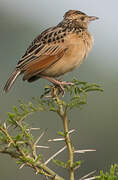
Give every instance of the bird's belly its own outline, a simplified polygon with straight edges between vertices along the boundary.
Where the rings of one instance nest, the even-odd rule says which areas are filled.
[[[85,57],[86,55],[86,49],[84,45],[82,46],[75,44],[77,45],[71,45],[69,48],[65,53],[62,58],[61,58],[54,64],[41,73],[43,75],[53,77],[57,77],[66,73],[73,70],[74,69],[81,64],[81,63]]]

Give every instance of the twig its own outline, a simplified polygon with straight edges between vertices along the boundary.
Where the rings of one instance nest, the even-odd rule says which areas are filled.
[[[58,105],[58,110],[57,112],[59,116],[60,116],[63,121],[64,131],[65,136],[65,140],[69,154],[69,162],[70,162],[69,166],[70,180],[74,180],[74,170],[73,166],[74,158],[74,148],[73,148],[69,134],[68,122],[67,115],[67,111],[66,107],[67,108],[66,106],[65,109],[63,109],[63,107],[62,103],[59,98],[57,94],[55,92],[55,100]]]
[[[68,125],[68,121],[66,113],[66,110],[64,113],[63,120],[65,135],[65,141],[68,148],[69,153],[70,167],[70,180],[74,180],[74,170],[73,166],[74,156],[74,149],[71,143],[71,140],[68,131],[69,133]]]

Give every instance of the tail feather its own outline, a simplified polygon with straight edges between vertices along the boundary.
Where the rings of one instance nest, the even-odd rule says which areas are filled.
[[[4,87],[4,91],[7,92],[8,92],[14,83],[16,79],[20,74],[21,72],[21,70],[17,69],[15,69],[15,72],[14,70],[10,77],[7,81]]]

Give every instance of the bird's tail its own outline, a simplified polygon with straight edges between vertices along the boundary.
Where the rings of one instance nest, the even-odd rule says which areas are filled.
[[[16,79],[21,73],[21,70],[17,69],[15,69],[8,80],[7,81],[4,87],[4,91],[7,92],[9,91]]]

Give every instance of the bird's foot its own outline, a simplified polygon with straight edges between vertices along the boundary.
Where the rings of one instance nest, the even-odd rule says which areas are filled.
[[[45,79],[49,81],[54,84],[54,87],[59,87],[59,89],[62,94],[63,97],[65,95],[65,91],[64,86],[70,85],[74,85],[73,84],[72,82],[68,82],[55,79],[51,77],[41,75],[40,77]]]

